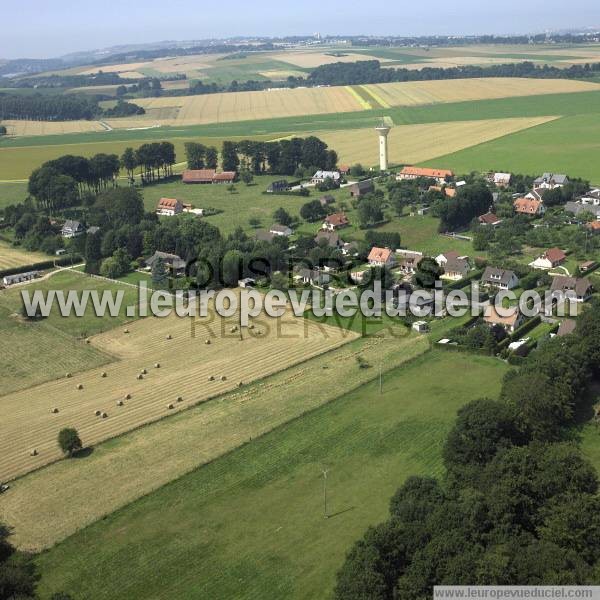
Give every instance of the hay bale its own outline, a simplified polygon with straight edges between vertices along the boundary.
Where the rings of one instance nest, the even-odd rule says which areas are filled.
[[[107,376],[107,372],[102,372],[101,375],[102,378],[106,378]]]
[[[223,375],[220,377],[221,381],[225,381],[226,380],[226,376],[224,375]]]
[[[140,373],[140,374],[137,375],[137,379],[140,380],[141,380],[145,377],[142,376],[144,375]]]
[[[59,413],[59,409],[55,407],[56,408],[53,408],[51,412],[53,413],[51,414],[55,414]]]
[[[171,403],[167,405],[167,409],[170,410],[174,409],[174,405]]]
[[[171,334],[168,334],[166,337],[167,340],[171,340],[172,338]]]
[[[206,339],[205,342],[206,345],[210,345],[211,344],[211,340],[210,339]]]
[[[237,326],[233,326],[232,328],[231,326],[230,332],[233,333],[237,331],[238,329],[238,327]]]
[[[250,324],[248,327],[248,329],[253,330],[255,328],[254,324]]]
[[[161,364],[160,366],[160,363],[155,363],[154,367],[157,369],[160,368]]]
[[[139,372],[143,375],[147,374],[147,370],[144,368]]]
[[[125,399],[128,400],[132,398],[130,397],[132,397],[130,393],[128,393],[125,395]]]
[[[83,384],[79,383],[77,386],[77,390],[82,390],[83,388]]]
[[[118,400],[117,402],[117,406],[122,407],[124,404],[123,400]]]
[[[130,333],[129,329],[126,328],[123,333],[125,334],[129,334]]]
[[[103,420],[104,419],[108,417],[108,414],[105,412],[103,412],[101,416],[102,416]]]
[[[208,381],[214,381],[215,379],[216,378],[212,375],[208,377]]]
[[[96,410],[94,414],[98,417],[99,416],[101,416],[101,412],[100,410]]]
[[[90,338],[86,338],[85,342],[86,344],[90,344],[91,342]]]
[[[72,376],[73,375],[69,372],[68,371],[65,375],[66,378],[71,378]]]
[[[183,401],[183,397],[181,396],[177,396],[176,400],[177,402],[181,402]]]
[[[30,456],[34,457],[38,455],[38,453],[37,448],[36,450],[35,448],[30,451]]]

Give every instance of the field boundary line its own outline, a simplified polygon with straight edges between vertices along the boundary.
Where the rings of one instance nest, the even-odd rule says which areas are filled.
[[[352,97],[356,100],[363,109],[368,110],[372,110],[373,106],[365,99],[359,94],[353,86],[345,86],[346,91],[348,91]]]
[[[366,92],[370,96],[379,104],[381,108],[388,109],[392,108],[390,104],[387,102],[368,85],[366,84],[359,87]]]

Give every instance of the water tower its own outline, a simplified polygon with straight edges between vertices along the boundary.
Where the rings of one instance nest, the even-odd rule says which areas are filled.
[[[380,171],[387,171],[388,167],[388,148],[387,137],[389,132],[391,128],[383,121],[375,128],[379,135],[379,149]]]

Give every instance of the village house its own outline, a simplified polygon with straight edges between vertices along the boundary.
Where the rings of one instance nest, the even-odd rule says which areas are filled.
[[[591,190],[583,196],[579,197],[577,201],[582,204],[587,205],[600,206],[600,189],[596,188]]]
[[[374,192],[375,188],[374,185],[373,180],[369,179],[369,180],[360,181],[348,187],[351,197],[360,197]]]
[[[182,258],[177,255],[158,251],[155,251],[155,253],[145,261],[146,267],[150,270],[152,269],[156,261],[160,258],[163,262],[166,270],[173,276],[181,276],[185,274],[186,262]]]
[[[13,285],[13,284],[25,282],[33,280],[39,277],[40,275],[39,271],[29,271],[26,272],[4,276],[2,281],[5,286]]]
[[[202,184],[225,183],[232,183],[235,181],[237,174],[233,171],[228,171],[217,173],[215,169],[199,169],[195,170],[184,170],[182,176],[182,182],[186,184]]]
[[[357,242],[351,242],[343,243],[343,244],[341,248],[342,250],[342,254],[345,256],[354,256],[358,255],[358,250],[359,248]]]
[[[321,230],[315,236],[314,240],[317,245],[326,244],[328,247],[338,249],[342,248],[344,244],[339,235],[339,234],[333,231],[329,231]]]
[[[78,236],[84,234],[86,230],[83,224],[76,220],[72,220],[68,219],[64,224],[61,230],[61,234],[63,238],[73,238]]]
[[[493,184],[497,187],[502,188],[509,187],[512,177],[511,173],[504,173],[498,172],[493,174]]]
[[[311,184],[319,184],[325,182],[325,180],[329,179],[336,183],[340,183],[341,175],[339,171],[330,171],[318,170],[311,179]]]
[[[550,189],[554,189],[558,187],[562,187],[570,182],[567,176],[563,174],[545,173],[539,177],[534,180],[534,188]]]
[[[321,287],[329,284],[331,280],[331,276],[327,273],[324,272],[317,269],[302,269],[299,273],[299,278],[302,282],[302,283],[318,287]]]
[[[385,248],[373,247],[370,251],[367,259],[370,266],[379,267],[391,267],[395,262],[395,258],[391,249]]]
[[[182,213],[184,209],[182,202],[176,199],[168,198],[161,198],[158,203],[156,210],[156,214],[162,216],[173,216]]]
[[[399,269],[400,272],[406,275],[412,275],[416,272],[418,265],[424,256],[421,252],[406,250],[399,250],[396,254],[396,258]]]
[[[495,214],[491,212],[488,212],[483,215],[479,216],[478,219],[479,224],[485,226],[498,227],[502,223],[502,219],[501,219]]]
[[[471,264],[468,256],[459,256],[459,253],[452,251],[438,256],[436,259],[439,265],[443,267],[444,273],[439,277],[442,279],[457,281],[464,279],[468,274],[471,269]]]
[[[586,273],[593,270],[597,265],[598,264],[594,261],[583,261],[579,266],[579,271],[582,273]]]
[[[245,278],[238,280],[238,287],[243,288],[254,288],[256,284],[256,280],[248,277],[249,278]]]
[[[551,292],[561,292],[567,295],[568,298],[578,302],[586,302],[591,296],[593,292],[593,287],[591,281],[586,278],[579,278],[564,276],[555,276],[552,282],[551,288]]]
[[[486,307],[483,321],[491,327],[500,327],[509,333],[513,333],[524,323],[524,317],[517,306],[510,309],[501,309],[503,313],[509,313],[507,316],[501,315],[493,304],[491,304]]]
[[[293,233],[292,229],[288,226],[277,224],[273,224],[270,229],[269,232],[275,236],[288,237]]]
[[[538,269],[546,270],[558,267],[564,263],[567,257],[564,251],[556,247],[555,247],[548,250],[528,265],[532,267]]]
[[[290,186],[287,180],[279,180],[272,182],[268,185],[267,189],[267,193],[276,193],[285,192],[290,190]]]
[[[600,206],[596,206],[591,204],[583,204],[579,202],[572,201],[568,201],[564,207],[564,211],[572,213],[578,218],[585,214],[590,214],[596,217],[597,220],[600,220]]]
[[[329,231],[333,231],[349,226],[349,221],[347,217],[344,213],[333,213],[325,218],[321,228]]]
[[[513,202],[514,209],[516,213],[521,214],[533,216],[538,216],[542,215],[546,212],[546,208],[541,200],[535,200],[527,198],[518,198]]]
[[[487,266],[482,276],[481,283],[484,286],[504,290],[510,290],[518,286],[519,280],[516,274],[511,270],[509,270]]]
[[[534,188],[524,196],[526,198],[524,199],[533,200],[537,200],[535,201],[543,202],[543,194],[545,190],[540,188]]]
[[[436,180],[439,185],[441,185],[447,182],[454,177],[454,173],[449,170],[441,169],[423,168],[411,166],[406,166],[397,174],[396,178],[398,181],[405,180],[412,180],[420,178],[427,178]]]
[[[351,166],[343,164],[341,166],[340,164],[338,169],[341,174],[345,176],[349,174]]]
[[[430,186],[428,189],[429,192],[433,191],[441,193],[443,193],[446,197],[451,198],[455,197],[458,189],[454,188],[445,186]]]

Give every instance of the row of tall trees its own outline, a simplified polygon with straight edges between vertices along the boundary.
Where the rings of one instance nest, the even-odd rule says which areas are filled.
[[[521,370],[507,374],[499,400],[480,399],[463,406],[442,450],[447,476],[441,481],[427,477],[410,477],[391,499],[389,520],[368,530],[350,551],[337,579],[336,598],[347,600],[370,599],[375,600],[416,599],[431,596],[434,584],[473,585],[569,585],[596,584],[600,570],[600,545],[597,534],[600,527],[600,503],[597,472],[570,439],[569,430],[576,418],[587,406],[586,386],[600,372],[600,304],[596,303],[580,316],[575,335],[548,342],[531,355]]]
[[[135,169],[139,167],[142,184],[154,182],[158,180],[173,176],[173,167],[176,162],[176,155],[174,145],[170,142],[164,141],[143,144],[136,151],[132,148],[127,148],[124,152],[121,158],[121,164],[127,171],[131,182],[133,182]]]
[[[218,150],[213,146],[206,146],[200,143],[194,142],[185,142],[185,149],[187,164],[189,169],[202,169],[207,168],[212,169],[216,169],[218,165]]]

